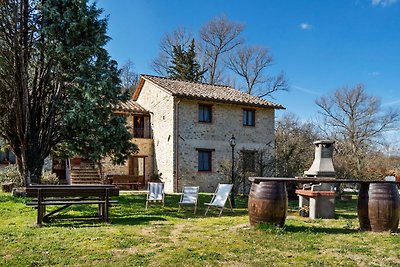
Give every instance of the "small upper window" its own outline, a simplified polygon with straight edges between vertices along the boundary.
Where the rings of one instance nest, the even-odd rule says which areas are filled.
[[[243,110],[243,125],[246,126],[255,126],[255,110]]]
[[[199,104],[199,117],[198,115],[199,122],[204,122],[211,123],[212,121],[212,106],[210,105]]]

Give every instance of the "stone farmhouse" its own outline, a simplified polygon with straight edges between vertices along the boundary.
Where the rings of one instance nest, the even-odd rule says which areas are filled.
[[[137,144],[140,150],[138,154],[132,155],[126,165],[112,165],[106,158],[102,163],[102,170],[103,176],[110,176],[125,175],[134,179],[144,189],[148,182],[159,177],[165,184],[166,192],[180,192],[183,185],[199,185],[201,191],[208,192],[214,191],[219,182],[230,182],[230,176],[223,175],[221,167],[224,163],[231,163],[232,150],[229,141],[233,133],[236,139],[235,155],[240,154],[245,157],[247,166],[250,171],[254,169],[257,151],[264,149],[273,154],[275,110],[285,108],[280,105],[242,92],[226,86],[214,85],[182,81],[168,78],[146,75],[142,75],[131,100],[122,103],[115,112],[128,117],[127,121],[133,135],[133,142]]]
[[[181,81],[169,78],[146,75],[142,75],[132,98],[118,106],[114,112],[127,117],[127,122],[133,136],[133,142],[138,145],[139,152],[131,156],[125,165],[113,165],[107,158],[102,161],[99,168],[91,162],[78,157],[65,161],[53,158],[46,161],[45,168],[56,173],[62,183],[102,183],[113,182],[123,189],[146,190],[148,182],[158,179],[165,183],[165,192],[180,192],[184,185],[199,185],[202,192],[213,192],[219,183],[230,182],[231,176],[223,171],[223,166],[231,166],[232,149],[229,142],[232,134],[236,137],[235,158],[244,157],[241,168],[245,168],[249,172],[255,172],[258,152],[263,150],[271,157],[274,153],[274,122],[276,109],[284,109],[281,105],[250,95],[226,86]],[[10,150],[0,151],[0,168],[15,163],[15,157]]]

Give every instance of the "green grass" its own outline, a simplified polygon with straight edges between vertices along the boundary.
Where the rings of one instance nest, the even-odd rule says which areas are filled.
[[[108,225],[90,220],[83,221],[69,220],[56,221],[39,228],[33,227],[36,220],[36,209],[25,206],[25,199],[12,197],[0,192],[0,266],[400,266],[399,235],[386,232],[382,233],[362,232],[358,231],[358,221],[356,211],[356,199],[349,202],[336,201],[337,219],[322,219],[312,220],[297,216],[296,201],[290,202],[289,212],[284,229],[262,224],[255,228],[249,227],[246,208],[247,200],[237,196],[237,207],[234,214],[227,210],[219,218],[216,210],[204,217],[205,209],[203,203],[210,201],[211,195],[201,193],[198,214],[193,216],[192,209],[178,212],[177,205],[179,195],[167,195],[165,206],[151,205],[145,213],[145,195],[139,194],[123,195],[119,197],[119,203],[110,209],[112,225]],[[96,211],[96,207],[78,206],[67,212],[73,214],[92,213]]]

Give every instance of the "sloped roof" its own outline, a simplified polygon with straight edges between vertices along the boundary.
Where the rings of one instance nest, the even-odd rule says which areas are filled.
[[[117,104],[114,108],[117,112],[128,113],[144,114],[148,114],[149,112],[133,100],[131,99],[128,100],[122,103],[122,101]]]
[[[207,83],[202,83],[183,81],[170,78],[148,75],[141,75],[141,79],[132,99],[136,100],[140,92],[145,80],[157,85],[162,88],[173,96],[189,99],[201,100],[226,103],[266,108],[281,109],[285,109],[282,105],[274,103],[240,91],[227,86],[206,84]]]

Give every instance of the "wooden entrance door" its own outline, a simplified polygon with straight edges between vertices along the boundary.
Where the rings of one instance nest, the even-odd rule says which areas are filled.
[[[129,175],[133,175],[134,177],[134,181],[136,181],[140,184],[138,188],[142,187],[142,189],[145,185],[145,157],[143,156],[131,156],[129,160]]]

